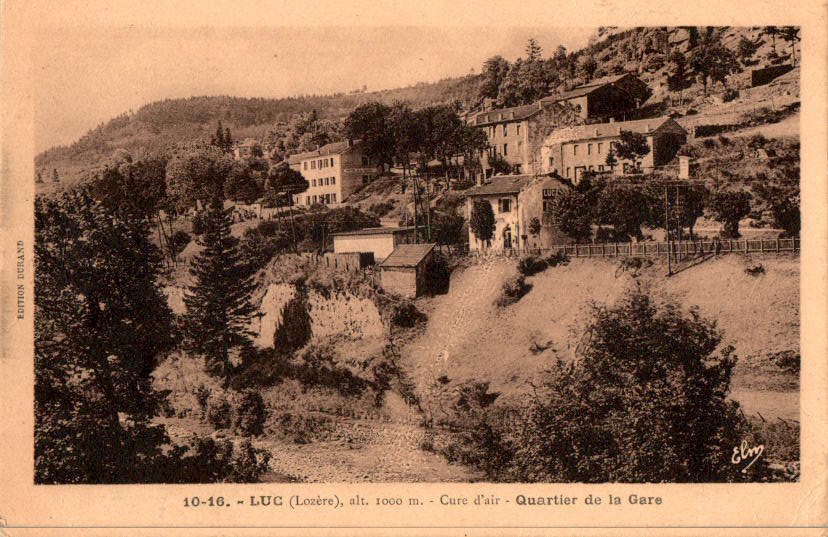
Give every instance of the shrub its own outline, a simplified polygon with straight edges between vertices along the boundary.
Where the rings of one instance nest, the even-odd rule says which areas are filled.
[[[772,362],[779,367],[790,371],[799,375],[801,364],[801,358],[799,353],[792,351],[783,351],[774,354],[771,358]]]
[[[745,273],[752,276],[757,276],[765,273],[765,267],[760,263],[758,263],[749,267],[745,269]]]
[[[192,233],[195,235],[200,235],[204,233],[206,224],[205,219],[205,211],[199,211],[192,217]]]
[[[709,139],[702,140],[702,144],[705,148],[710,149],[717,147],[717,143],[716,140],[707,138]]]
[[[730,145],[730,141],[731,142],[729,138],[723,135],[719,135],[718,138],[719,143],[720,143],[722,147]]]
[[[495,301],[495,305],[502,308],[517,302],[526,294],[531,290],[531,285],[525,282],[525,277],[521,274],[510,278],[503,284],[501,294]]]
[[[407,300],[404,300],[394,306],[391,319],[392,324],[405,328],[413,328],[416,324],[427,321],[427,317],[424,313],[420,312],[412,302]]]
[[[216,429],[226,429],[232,426],[232,412],[230,403],[223,397],[214,397],[209,405],[207,413],[207,421]]]
[[[525,276],[531,276],[540,272],[546,269],[547,265],[546,261],[535,255],[526,255],[519,260],[518,267],[520,273]]]
[[[231,440],[217,441],[210,437],[196,438],[191,440],[186,448],[174,448],[174,455],[170,457],[170,466],[165,483],[254,483],[259,481],[261,477],[268,469],[271,456],[269,452],[255,448],[249,440],[243,441],[236,451]]]
[[[311,320],[308,311],[306,292],[301,284],[296,290],[296,294],[284,307],[282,311],[282,322],[275,330],[273,343],[275,348],[287,352],[292,352],[304,346],[310,339],[312,335]]]
[[[547,257],[545,261],[549,267],[555,267],[559,265],[564,265],[568,264],[569,260],[568,256],[565,252],[561,250],[551,254]]]
[[[194,394],[198,403],[202,419],[206,418],[206,414],[208,409],[208,402],[211,394],[211,390],[203,384],[200,384],[198,388],[196,389]]]
[[[737,404],[726,399],[735,362],[731,346],[717,351],[723,337],[712,322],[702,319],[694,309],[687,316],[675,305],[656,306],[645,293],[631,292],[612,307],[595,305],[587,333],[591,335],[579,361],[556,364],[548,373],[523,418],[526,427],[517,434],[511,477],[521,481],[568,482],[724,482],[761,478],[765,465],[761,459],[745,474],[730,461],[730,454],[748,431],[748,423],[739,413]]]
[[[444,256],[436,251],[426,269],[425,279],[426,277],[427,292],[432,295],[439,294],[444,294],[448,292],[450,281],[450,268],[448,262]]]
[[[236,427],[243,436],[258,436],[263,432],[263,428],[267,413],[264,402],[260,393],[254,390],[248,389],[242,391],[240,401],[236,413]]]

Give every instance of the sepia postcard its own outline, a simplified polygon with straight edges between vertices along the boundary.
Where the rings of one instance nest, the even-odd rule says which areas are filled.
[[[14,2],[2,2],[0,42],[0,225],[2,229],[0,444],[0,535],[784,535],[828,535],[828,299],[827,8],[824,2],[424,2],[191,2]]]

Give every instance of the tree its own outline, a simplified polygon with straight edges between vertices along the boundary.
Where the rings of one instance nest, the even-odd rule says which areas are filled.
[[[610,147],[606,157],[605,162],[610,168],[611,173],[614,173],[614,169],[618,162],[614,148],[614,144],[610,144]]]
[[[224,149],[225,145],[224,133],[220,119],[218,122],[216,131],[211,138],[211,145],[215,146],[221,149]]]
[[[576,189],[570,190],[559,189],[554,191],[545,208],[545,213],[553,224],[575,242],[587,242],[592,234],[593,207],[596,205],[590,205],[586,193]]]
[[[514,440],[513,479],[522,482],[731,482],[762,474],[762,461],[757,462],[746,477],[730,460],[730,454],[749,428],[746,421],[739,413],[738,404],[727,399],[733,368],[737,359],[729,346],[717,351],[723,337],[714,322],[703,319],[695,309],[686,314],[675,304],[656,305],[647,295],[637,291],[628,293],[615,306],[595,305],[587,328],[584,348],[575,362],[558,361],[545,378],[523,418],[524,427]]]
[[[534,37],[530,37],[527,43],[525,50],[526,54],[526,58],[528,62],[536,62],[541,60],[542,49],[535,39]]]
[[[727,75],[739,72],[740,68],[733,52],[722,45],[717,34],[711,32],[703,37],[699,44],[693,51],[690,58],[690,64],[696,74],[703,85],[705,97],[707,93],[708,81],[712,83],[720,82],[725,85]]]
[[[463,156],[464,165],[470,178],[474,178],[476,173],[482,173],[482,156],[484,151],[489,147],[488,138],[483,130],[468,124],[462,123],[458,133],[458,143],[460,151]]]
[[[800,187],[798,177],[794,176],[791,181],[785,181],[778,184],[769,184],[764,181],[755,181],[752,186],[752,190],[770,212],[773,219],[774,226],[783,229],[787,236],[795,237],[799,235],[801,227],[800,204]]]
[[[615,185],[603,189],[599,197],[597,210],[599,223],[610,225],[618,232],[638,240],[644,239],[641,229],[641,225],[649,221],[650,208],[648,200],[639,187],[627,185]]]
[[[241,163],[234,163],[231,168],[225,181],[223,189],[225,198],[238,202],[248,204],[253,202],[262,196],[263,190],[261,186],[253,177],[249,167]]]
[[[393,136],[393,158],[403,169],[403,184],[405,185],[412,169],[412,153],[420,152],[426,147],[425,138],[425,128],[419,117],[408,104],[400,101],[395,101],[391,106],[388,118],[388,125]],[[419,214],[422,210],[420,206],[419,194],[420,189],[417,176],[413,176],[414,183],[412,193],[414,204],[415,241],[419,239]]]
[[[643,134],[631,131],[627,131],[621,130],[619,141],[611,144],[615,146],[615,153],[618,159],[631,161],[634,169],[640,171],[640,160],[651,151],[646,138]],[[609,152],[612,153],[612,147]]]
[[[788,42],[791,48],[792,65],[795,66],[796,64],[796,43],[801,40],[800,33],[800,28],[793,26],[786,26],[781,29],[780,33],[782,38],[787,42]]]
[[[232,222],[230,213],[224,210],[220,198],[213,198],[205,213],[205,231],[197,241],[204,249],[194,257],[189,270],[193,283],[189,286],[184,298],[187,309],[184,322],[187,350],[204,355],[208,373],[222,376],[225,382],[229,381],[231,370],[230,353],[232,349],[245,349],[249,347],[252,334],[247,325],[255,310],[250,298],[254,289],[253,270],[242,258],[239,240],[231,235],[230,229]]]
[[[528,230],[531,235],[536,236],[540,233],[541,229],[541,223],[538,217],[532,217],[529,223]]]
[[[86,189],[65,193],[55,200],[35,199],[35,465],[35,480],[39,483],[118,483],[159,481],[165,463],[162,448],[169,441],[162,426],[151,425],[161,399],[152,387],[151,375],[159,354],[171,347],[171,314],[157,281],[161,258],[156,248],[149,241],[149,219],[129,213],[118,215],[96,201]]]
[[[754,63],[752,59],[757,50],[761,45],[761,40],[755,39],[750,39],[743,35],[738,42],[738,48],[739,56],[743,64],[747,66]]]
[[[56,183],[60,182],[60,180],[58,172],[56,168],[53,168],[52,176],[52,180],[55,184]]]
[[[723,224],[722,236],[726,238],[736,238],[740,237],[739,229],[739,221],[750,213],[751,207],[751,196],[749,192],[741,191],[718,191],[711,195],[709,206],[717,220]]]
[[[478,199],[473,201],[469,225],[471,229],[478,241],[485,242],[487,246],[491,246],[491,240],[494,234],[496,224],[493,210],[490,201],[483,199]]]
[[[598,68],[598,63],[592,55],[586,55],[581,57],[578,67],[579,73],[583,76],[586,82],[589,82],[593,77],[595,73]]]
[[[361,139],[365,153],[383,166],[392,164],[394,155],[394,136],[389,121],[390,109],[387,105],[373,101],[360,105],[350,113],[345,122],[345,129],[348,137],[352,139]]]
[[[184,212],[195,206],[196,201],[200,200],[204,202],[223,195],[224,183],[233,165],[233,161],[219,149],[214,147],[193,147],[176,153],[168,162],[166,170],[166,189],[171,208],[180,212]]]
[[[772,41],[772,52],[773,56],[777,56],[776,45],[776,38],[781,32],[779,27],[775,26],[767,26],[761,29],[760,35],[766,35],[771,37]]]
[[[478,93],[478,97],[481,101],[486,98],[497,99],[499,88],[509,71],[510,67],[510,63],[501,56],[497,55],[486,60],[483,65],[482,72],[482,82]]]
[[[35,181],[36,184],[41,184],[43,183],[43,179],[40,170],[36,170]]]

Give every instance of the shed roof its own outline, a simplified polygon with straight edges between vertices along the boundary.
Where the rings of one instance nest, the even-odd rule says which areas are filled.
[[[409,232],[414,230],[415,226],[403,226],[399,227],[377,227],[365,228],[358,230],[342,232],[338,232],[333,234],[334,237],[341,236],[357,236],[380,235],[389,235],[397,233]]]
[[[419,265],[434,248],[437,244],[433,243],[425,243],[423,244],[405,244],[397,246],[389,256],[382,262],[381,267],[385,268],[400,267],[415,267]]]
[[[518,193],[532,181],[533,176],[524,174],[522,175],[512,175],[496,176],[492,177],[488,183],[470,188],[465,193],[466,196],[475,196],[497,194],[503,194]]]

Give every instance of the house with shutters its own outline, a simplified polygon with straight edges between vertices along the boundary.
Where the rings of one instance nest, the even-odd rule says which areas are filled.
[[[381,173],[381,168],[363,152],[363,147],[360,141],[347,140],[324,145],[313,151],[301,153],[289,157],[288,163],[292,169],[300,172],[310,185],[305,192],[294,194],[294,204],[300,206],[310,206],[314,204],[333,205],[341,203],[352,193],[373,180]]]
[[[521,250],[543,248],[568,242],[566,236],[553,225],[547,210],[549,201],[556,190],[570,188],[563,179],[554,174],[534,176],[526,174],[493,176],[482,184],[466,190],[466,220],[470,221],[473,204],[481,200],[491,204],[495,219],[495,230],[489,245],[474,235],[474,231],[469,228],[469,249],[473,251],[491,248],[498,250]],[[537,233],[533,233],[532,222],[536,218],[540,227]]]
[[[676,155],[680,147],[686,143],[688,133],[671,117],[664,117],[621,122],[614,122],[576,126],[557,130],[548,136],[540,147],[539,166],[544,173],[555,173],[575,184],[579,182],[584,172],[624,174],[629,173],[649,173],[671,161]],[[645,137],[650,152],[635,165],[629,161],[620,160],[613,166],[607,165],[607,154],[614,151],[623,131],[629,131],[641,134]]]

